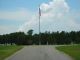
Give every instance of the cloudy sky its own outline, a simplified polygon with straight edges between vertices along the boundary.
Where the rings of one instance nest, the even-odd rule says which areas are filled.
[[[30,29],[33,29],[35,33],[38,33],[38,18],[39,16],[38,9],[40,5],[41,13],[41,32],[48,31],[69,31],[67,32],[72,31],[79,31],[80,29],[80,0],[0,0],[0,34],[4,34],[18,31],[22,31],[26,32]]]

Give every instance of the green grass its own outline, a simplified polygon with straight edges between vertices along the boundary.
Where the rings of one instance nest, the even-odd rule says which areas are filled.
[[[62,46],[56,47],[57,49],[64,52],[69,55],[75,60],[80,60],[80,45],[73,45],[71,46]]]
[[[0,60],[3,60],[7,57],[11,55],[15,52],[21,49],[23,47],[21,46],[0,46]]]

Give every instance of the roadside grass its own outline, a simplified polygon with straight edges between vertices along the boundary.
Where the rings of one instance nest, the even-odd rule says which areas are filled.
[[[1,46],[0,44],[0,60],[3,60],[14,53],[22,48],[22,46],[18,46],[14,45],[10,46]]]
[[[66,46],[60,46],[56,47],[56,49],[61,51],[67,54],[73,58],[75,60],[80,60],[80,44],[78,45]]]

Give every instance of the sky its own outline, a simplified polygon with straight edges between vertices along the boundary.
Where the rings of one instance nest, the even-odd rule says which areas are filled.
[[[80,0],[0,0],[0,34],[7,34],[9,33],[21,31],[26,33],[28,30],[33,29],[34,31],[34,33],[38,33],[39,23],[38,25],[39,21],[39,6],[41,11],[41,17],[40,15],[41,21],[40,19],[41,28],[41,32],[50,31],[50,32],[54,31],[52,32],[59,31],[68,31],[66,32],[75,31],[80,31]]]

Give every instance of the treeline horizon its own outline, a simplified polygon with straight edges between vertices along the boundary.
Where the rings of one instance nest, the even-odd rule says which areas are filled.
[[[0,35],[0,44],[9,45],[7,44],[14,45],[12,44],[21,45],[57,45],[70,44],[80,44],[80,31],[76,31],[66,32],[65,31],[59,32],[60,31],[54,32],[46,31],[46,32],[38,34],[33,34],[33,30],[29,30],[26,35],[24,32],[16,32],[8,34]]]

